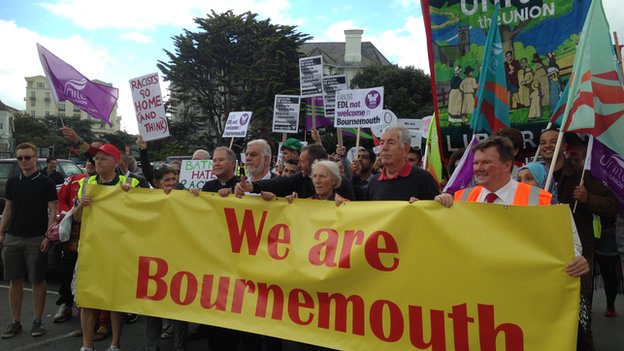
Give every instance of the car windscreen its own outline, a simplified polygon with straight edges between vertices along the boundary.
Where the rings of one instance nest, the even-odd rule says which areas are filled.
[[[70,162],[59,161],[59,165],[63,170],[64,174],[65,172],[65,177],[68,177],[72,175],[78,174],[82,174],[83,173],[81,169],[76,165],[74,163]]]

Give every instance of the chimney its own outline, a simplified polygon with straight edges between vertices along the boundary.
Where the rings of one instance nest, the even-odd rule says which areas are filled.
[[[344,31],[345,35],[345,55],[344,60],[348,63],[357,63],[362,61],[361,53],[361,41],[363,30],[359,29],[350,29]]]

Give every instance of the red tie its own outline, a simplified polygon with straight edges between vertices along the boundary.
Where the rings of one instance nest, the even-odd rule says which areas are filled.
[[[494,193],[488,193],[485,198],[485,201],[488,203],[494,203],[494,201],[499,197]]]

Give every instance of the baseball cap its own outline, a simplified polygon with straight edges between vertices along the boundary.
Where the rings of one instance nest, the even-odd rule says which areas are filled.
[[[98,152],[102,152],[110,156],[111,156],[117,160],[121,160],[121,154],[120,152],[114,145],[110,144],[105,144],[98,148]]]
[[[301,152],[302,148],[302,144],[301,143],[298,139],[294,138],[288,138],[282,145],[282,147],[293,151]]]

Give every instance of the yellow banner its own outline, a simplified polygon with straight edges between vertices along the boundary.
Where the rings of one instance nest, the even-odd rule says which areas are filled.
[[[333,202],[299,199],[289,205],[283,200],[266,202],[254,196],[221,198],[206,192],[195,198],[188,191],[173,191],[168,197],[159,190],[133,189],[126,194],[117,187],[92,186],[93,205],[85,209],[78,262],[77,301],[82,306],[151,315],[248,331],[344,350],[573,350],[576,339],[580,282],[565,273],[565,265],[573,256],[569,211],[566,206],[520,207],[458,202],[449,210],[434,202],[350,202],[336,208]]]

